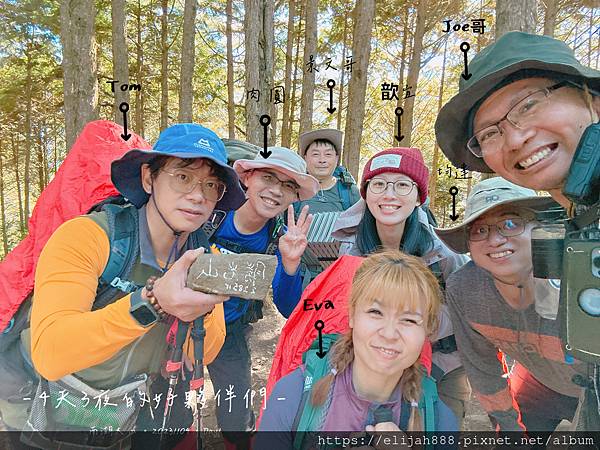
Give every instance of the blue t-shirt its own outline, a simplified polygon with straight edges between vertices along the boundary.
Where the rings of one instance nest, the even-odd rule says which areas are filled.
[[[300,299],[302,282],[301,274],[298,269],[294,275],[288,275],[284,270],[279,249],[276,253],[278,263],[272,283],[274,303],[282,315],[287,318],[291,313]],[[235,227],[233,219],[235,213],[229,212],[215,233],[214,237],[233,242],[243,247],[250,253],[264,253],[268,247],[270,222],[257,232],[252,234],[242,234]],[[225,323],[231,323],[239,319],[248,310],[249,302],[238,297],[231,297],[224,305]],[[216,243],[215,244],[222,253],[236,253]]]

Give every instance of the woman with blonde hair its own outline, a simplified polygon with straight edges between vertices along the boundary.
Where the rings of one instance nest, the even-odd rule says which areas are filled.
[[[422,400],[424,371],[418,358],[426,338],[437,332],[441,294],[436,277],[419,259],[396,250],[373,254],[366,258],[354,275],[348,308],[349,318],[349,330],[337,339],[327,356],[327,375],[316,379],[306,373],[308,358],[302,366],[280,380],[275,386],[263,415],[259,431],[277,431],[281,433],[258,433],[254,448],[297,448],[298,443],[293,443],[293,433],[302,431],[339,432],[383,431],[418,431],[424,429],[418,403]],[[447,406],[436,397],[433,414],[436,430],[457,431],[456,418]],[[303,417],[307,407],[313,409],[312,419],[308,425]]]

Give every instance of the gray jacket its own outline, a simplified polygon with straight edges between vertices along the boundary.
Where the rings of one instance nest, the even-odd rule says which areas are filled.
[[[341,242],[339,254],[341,256],[347,254],[357,256],[363,256],[356,243],[357,228],[363,216],[366,205],[365,201],[361,198],[358,202],[339,216],[334,226],[332,233],[332,237]],[[418,212],[419,221],[429,228],[434,244],[434,248],[422,257],[423,262],[429,266],[439,262],[444,280],[448,279],[448,276],[470,260],[466,255],[455,253],[446,246],[437,236],[434,231],[434,227],[428,223],[427,214],[419,207]]]
[[[339,216],[332,231],[332,237],[341,242],[339,256],[346,255],[363,256],[356,243],[358,226],[363,216],[366,206],[365,200],[361,198],[358,202]],[[419,208],[418,213],[419,221],[427,226],[431,234],[434,244],[433,248],[420,258],[429,266],[438,263],[444,282],[453,273],[470,260],[467,255],[455,253],[444,244],[435,234],[433,226],[429,224],[426,212]],[[432,361],[446,373],[462,366],[457,351],[450,354],[443,354],[439,352],[434,352]],[[454,333],[448,309],[444,303],[440,311],[439,326],[437,337],[439,339],[449,336]]]

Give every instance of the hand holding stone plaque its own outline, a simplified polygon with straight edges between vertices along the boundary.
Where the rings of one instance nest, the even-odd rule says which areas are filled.
[[[266,298],[274,276],[277,264],[277,257],[272,255],[254,254],[201,254],[192,265],[188,273],[187,286],[192,289],[206,293],[232,296],[247,299],[262,300]]]

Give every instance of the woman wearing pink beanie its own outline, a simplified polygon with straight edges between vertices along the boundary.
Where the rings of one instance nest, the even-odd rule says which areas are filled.
[[[380,250],[399,249],[405,253],[420,257],[436,276],[443,291],[448,276],[469,260],[466,256],[454,253],[437,237],[428,221],[427,214],[420,206],[427,200],[429,173],[419,148],[390,148],[375,154],[365,165],[360,186],[361,200],[339,216],[331,236],[341,241],[340,256],[346,254],[365,256]],[[438,392],[443,401],[453,410],[462,428],[466,405],[471,391],[457,351],[447,307],[443,305],[440,316],[439,340],[433,344],[433,362],[432,375],[438,382]]]

